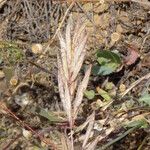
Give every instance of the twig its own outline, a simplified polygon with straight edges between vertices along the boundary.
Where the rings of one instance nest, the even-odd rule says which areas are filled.
[[[149,79],[150,77],[150,73],[148,73],[148,74],[142,77],[130,85],[130,87],[125,91],[121,94],[122,99],[130,90],[131,90],[142,81],[146,79]]]
[[[105,0],[105,2],[134,2],[144,5],[150,6],[150,2],[146,1],[136,0]],[[100,0],[76,0],[76,2],[85,2],[83,3],[90,2],[100,2]],[[70,2],[74,0],[62,0],[61,1],[62,2]],[[61,0],[55,0],[53,0],[56,2],[57,2]]]
[[[146,141],[149,136],[148,134],[143,140],[139,147],[138,146],[137,150],[142,150],[143,146],[146,142]]]
[[[21,137],[21,134],[18,134],[15,138],[10,141],[4,148],[1,149],[3,150],[9,150],[10,146],[18,139]]]
[[[143,5],[150,6],[150,2],[146,1],[136,0],[132,0],[130,1],[135,2]]]
[[[53,73],[40,65],[32,61],[28,60],[29,63],[35,66],[46,73],[51,74]]]
[[[77,2],[100,2],[100,0],[75,0]],[[107,2],[114,2],[112,1],[118,2],[122,2],[131,1],[133,0],[104,0]],[[72,2],[73,0],[61,0],[61,2]],[[58,2],[59,1],[60,3],[60,0],[54,0],[54,2]]]
[[[74,7],[75,1],[73,1],[68,8],[65,13],[63,18],[58,27],[54,35],[53,35],[52,39],[50,39],[47,43],[45,47],[45,49],[43,53],[45,54],[48,50],[48,48],[53,42],[61,28],[70,10],[71,8],[72,10],[73,5]]]
[[[140,50],[142,50],[145,43],[148,37],[149,39],[150,35],[150,30],[149,28],[144,39],[143,38],[143,42],[142,42]]]
[[[96,31],[96,27],[94,21],[90,18],[88,14],[82,7],[79,2],[76,2],[77,5],[82,12],[83,10],[83,12],[86,16],[87,18],[92,24]]]
[[[0,103],[0,108],[3,110],[9,115],[18,121],[22,127],[24,127],[31,131],[32,133],[38,136],[40,140],[44,142],[46,144],[50,146],[52,146],[50,147],[54,150],[57,150],[56,145],[52,142],[46,140],[40,135],[35,131],[27,124],[21,120],[10,110],[1,102]]]
[[[21,82],[14,90],[12,94],[12,96],[16,94],[19,89],[24,86],[30,87],[28,86],[30,85],[26,82]]]

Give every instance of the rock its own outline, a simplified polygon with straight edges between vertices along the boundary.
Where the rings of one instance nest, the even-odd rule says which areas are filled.
[[[30,131],[23,129],[22,130],[23,135],[26,139],[30,139],[32,135],[31,131]]]
[[[0,79],[3,79],[5,77],[5,73],[1,70],[0,71]]]
[[[32,47],[31,48],[33,53],[36,54],[41,54],[43,51],[43,46],[42,45],[37,43],[38,44],[32,44]]]
[[[111,40],[112,42],[116,42],[120,39],[121,35],[119,33],[115,32],[111,34]]]

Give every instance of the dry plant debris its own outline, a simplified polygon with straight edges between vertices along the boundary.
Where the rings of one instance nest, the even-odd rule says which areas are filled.
[[[58,83],[59,91],[62,103],[65,111],[68,117],[68,118],[70,125],[71,130],[74,126],[74,122],[77,117],[80,106],[82,102],[83,96],[86,89],[88,83],[91,70],[91,64],[88,68],[82,81],[81,80],[79,84],[79,79],[78,75],[83,63],[85,56],[86,52],[86,48],[85,48],[87,40],[87,36],[85,32],[85,25],[80,25],[79,22],[77,24],[74,30],[74,32],[72,36],[71,34],[73,25],[72,24],[70,19],[66,28],[65,40],[60,32],[58,35],[60,41],[60,45],[61,45],[59,53],[57,57],[58,63]],[[74,149],[74,146],[71,148]],[[84,144],[82,145],[85,145],[85,141]]]

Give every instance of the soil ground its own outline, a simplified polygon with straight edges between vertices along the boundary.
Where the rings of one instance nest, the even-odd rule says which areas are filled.
[[[124,1],[89,1],[91,2],[81,1],[75,3],[65,17],[65,15],[71,2],[36,0],[27,1],[25,0],[1,0],[0,5],[0,96],[0,150],[42,150],[51,149],[48,145],[56,145],[58,149],[65,149],[63,146],[63,137],[69,132],[67,119],[59,96],[57,76],[57,53],[60,47],[58,38],[54,35],[60,27],[61,32],[65,32],[66,25],[70,14],[75,21],[78,16],[86,25],[86,32],[88,33],[87,52],[84,64],[85,66],[91,63],[96,65],[96,52],[106,50],[112,51],[117,51],[120,55],[122,63],[119,69],[108,75],[102,75],[96,76],[92,74],[87,89],[96,91],[97,86],[106,91],[113,97],[113,103],[106,107],[101,106],[100,102],[104,102],[102,96],[97,96],[90,101],[85,95],[83,101],[79,116],[76,121],[76,127],[78,127],[86,121],[94,110],[96,114],[95,121],[95,127],[89,141],[89,143],[96,138],[99,134],[106,135],[108,130],[114,128],[112,132],[102,140],[98,142],[96,149],[100,149],[102,146],[106,146],[105,149],[132,150],[146,150],[150,149],[150,94],[150,59],[150,4],[149,0],[133,2],[128,0]],[[115,139],[125,134],[129,130],[121,125],[121,120],[124,116],[128,120],[132,120],[135,116],[144,118],[147,123],[146,127],[137,128],[119,140],[113,141]],[[75,149],[82,149],[83,136],[86,132],[86,128],[74,134]],[[134,85],[124,97],[118,96],[139,79],[143,79],[139,83]],[[147,103],[139,103],[139,98],[147,92]],[[110,90],[106,88],[110,83],[113,88]],[[39,47],[33,47],[34,43],[39,43]],[[106,124],[100,124],[104,120],[108,120]],[[48,118],[46,111],[50,112]],[[43,50],[38,49],[41,45]],[[81,70],[81,77],[84,75]],[[63,18],[66,21],[62,22]]]

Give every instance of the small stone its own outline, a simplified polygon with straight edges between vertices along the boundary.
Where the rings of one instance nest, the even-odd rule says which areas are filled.
[[[116,28],[116,32],[121,33],[123,32],[123,29],[121,25],[119,23]]]
[[[1,107],[0,112],[0,114],[7,114],[8,112],[4,109],[7,108],[6,103],[2,102],[0,102]]]
[[[32,135],[31,131],[30,131],[23,129],[22,130],[23,135],[26,139],[30,139]]]
[[[0,79],[3,79],[5,77],[5,73],[1,70],[0,71]]]
[[[93,6],[92,5],[91,3],[86,3],[83,5],[83,9],[88,12],[89,11],[91,11]]]
[[[116,32],[115,32],[111,34],[111,39],[113,42],[117,42],[120,38],[120,34]]]
[[[10,80],[10,85],[15,86],[18,84],[18,78],[15,76],[13,76]]]
[[[38,44],[32,44],[32,47],[31,48],[33,53],[36,54],[41,54],[43,50],[43,46],[42,45],[37,43]]]
[[[98,6],[95,7],[97,8],[93,11],[96,13],[101,13],[105,11],[109,8],[109,5],[106,3],[101,3],[101,4],[100,6],[98,2]]]
[[[126,86],[124,84],[120,84],[119,89],[119,90],[122,94],[126,89]]]
[[[16,95],[15,98],[15,102],[22,107],[23,107],[29,104],[30,102],[30,98],[28,93],[24,93],[21,95]]]

